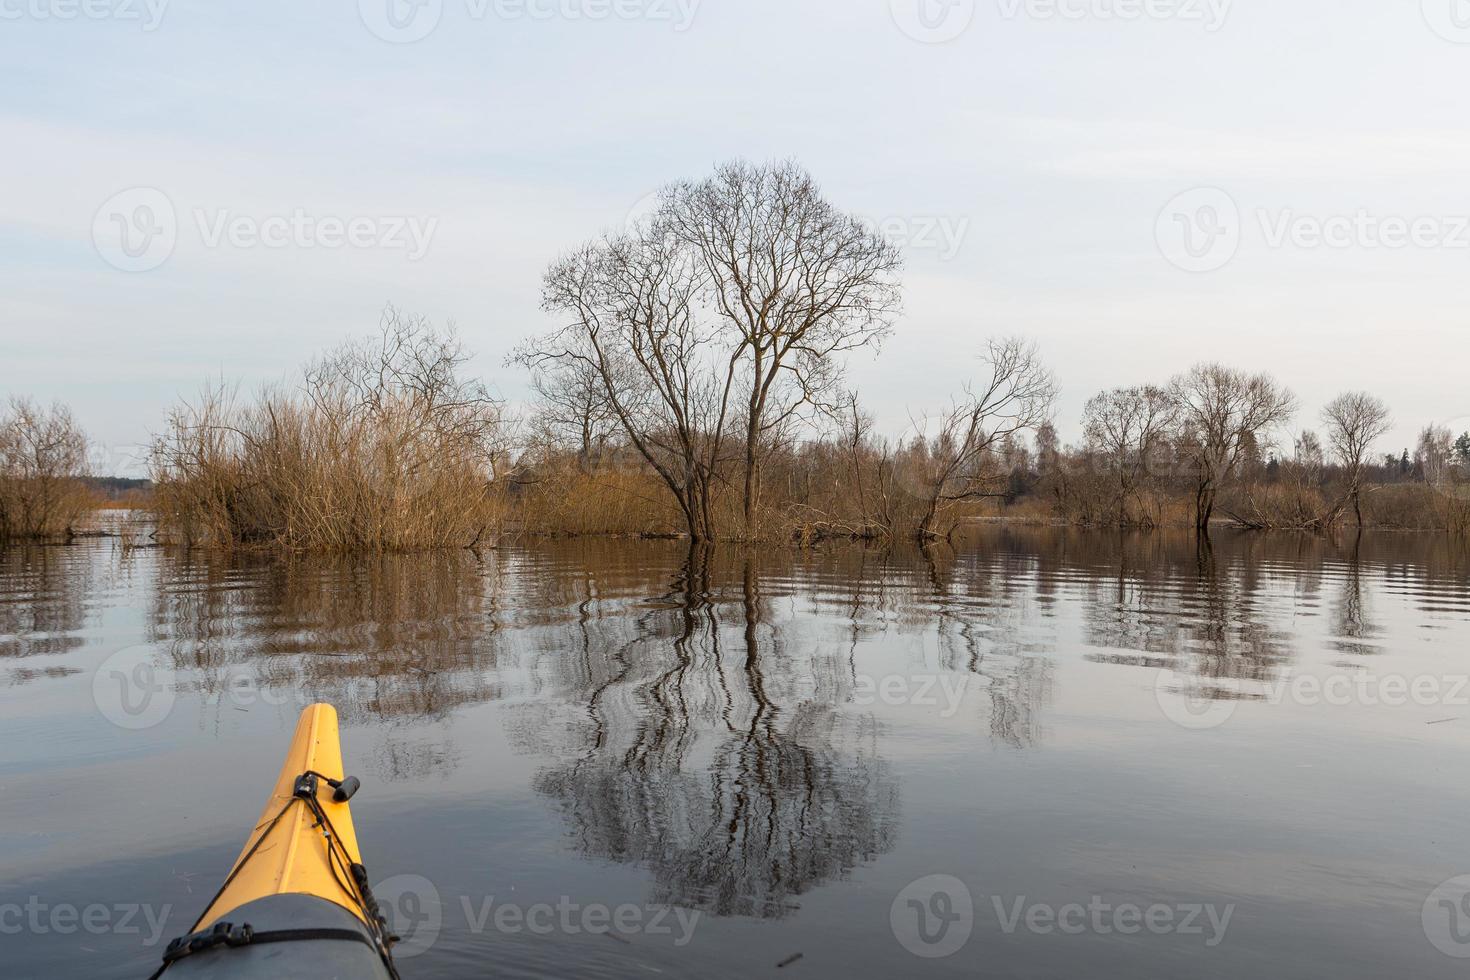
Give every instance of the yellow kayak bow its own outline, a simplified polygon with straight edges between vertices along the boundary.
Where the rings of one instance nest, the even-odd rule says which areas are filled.
[[[348,803],[361,784],[344,774],[337,713],[330,704],[314,704],[303,711],[273,791],[225,881],[188,934],[171,942],[154,979],[163,976],[209,980],[397,980],[390,950],[393,938],[374,898],[362,859]]]

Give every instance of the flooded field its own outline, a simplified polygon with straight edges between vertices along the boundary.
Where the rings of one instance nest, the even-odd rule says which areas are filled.
[[[682,543],[558,542],[444,555],[332,560],[124,551],[111,539],[0,551],[0,944],[7,978],[143,978],[213,894],[266,798],[300,708],[322,699],[340,709],[348,770],[364,782],[352,805],[367,864],[400,936],[399,967],[406,980],[493,977],[858,977],[1461,977],[1470,951],[1470,603],[1470,552],[1441,535],[1221,536],[1203,553],[1191,538],[995,528],[942,555],[860,549],[692,553]]]

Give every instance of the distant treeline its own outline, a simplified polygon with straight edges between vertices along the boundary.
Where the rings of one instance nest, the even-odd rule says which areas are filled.
[[[1086,405],[1080,442],[1062,446],[1052,422],[1059,384],[1030,342],[1000,337],[962,354],[978,365],[973,381],[901,433],[882,433],[844,377],[848,354],[881,346],[900,316],[900,252],[868,223],[833,206],[799,165],[734,162],[705,179],[667,186],[650,218],[576,248],[552,264],[543,281],[543,306],[562,326],[521,346],[507,364],[528,371],[536,397],[523,413],[509,414],[481,381],[465,377],[466,352],[453,334],[389,308],[374,337],[345,345],[307,366],[299,383],[242,399],[225,386],[173,411],[153,446],[150,502],[166,538],[207,545],[257,544],[341,551],[475,546],[498,533],[680,535],[696,540],[947,539],[968,520],[997,517],[1111,527],[1191,526],[1205,534],[1213,523],[1326,531],[1345,525],[1470,531],[1470,436],[1429,425],[1415,447],[1387,456],[1378,444],[1390,429],[1389,408],[1368,392],[1347,392],[1328,404],[1313,428],[1294,429],[1299,407],[1293,393],[1269,375],[1202,363],[1169,380],[1097,393]],[[1,443],[0,532],[53,533],[83,507],[85,442],[64,408],[47,414],[16,402]]]

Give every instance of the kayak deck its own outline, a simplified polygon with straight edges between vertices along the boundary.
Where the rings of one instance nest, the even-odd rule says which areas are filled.
[[[318,704],[308,707],[301,716],[274,790],[232,870],[229,882],[202,917],[197,928],[206,928],[242,905],[271,895],[305,894],[331,901],[365,921],[348,869],[335,866],[324,828],[317,827],[314,813],[306,806],[292,805],[297,778],[310,771],[335,780],[344,779],[337,712],[330,704]],[[317,787],[317,800],[335,830],[339,843],[354,864],[362,861],[348,802],[335,802],[333,789],[322,779]]]
[[[299,720],[274,789],[224,883],[189,933],[172,941],[153,980],[167,975],[205,980],[398,980],[390,950],[392,941],[363,866],[348,802],[360,783],[344,775],[337,713],[331,705],[308,706]]]

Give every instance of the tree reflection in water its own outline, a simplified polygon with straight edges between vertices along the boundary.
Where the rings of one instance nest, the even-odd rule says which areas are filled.
[[[563,812],[571,844],[581,855],[649,868],[656,900],[725,915],[772,918],[788,915],[804,894],[893,848],[899,823],[899,778],[879,750],[895,725],[938,723],[859,698],[860,683],[882,674],[968,679],[958,714],[942,723],[986,730],[993,745],[1028,752],[1046,745],[1044,717],[1061,657],[1172,674],[1194,697],[1247,698],[1291,664],[1305,617],[1319,617],[1335,650],[1369,654],[1382,631],[1370,602],[1389,583],[1430,603],[1449,602],[1468,572],[1465,551],[1436,538],[1336,540],[1299,535],[1218,535],[1214,549],[1198,547],[1192,535],[1083,533],[1053,528],[978,530],[960,551],[887,552],[840,546],[815,552],[686,551],[667,543],[539,542],[476,555],[401,555],[345,560],[149,553],[135,562],[153,576],[150,639],[169,654],[181,688],[218,712],[221,696],[239,685],[337,703],[346,722],[375,732],[372,764],[382,778],[448,775],[475,750],[452,740],[456,713],[499,700],[509,741],[540,764],[533,786]],[[29,602],[0,606],[0,656],[19,659],[77,639],[88,621],[86,597],[98,591],[88,564],[11,549],[0,571]]]
[[[593,614],[595,599],[581,602],[575,627],[578,652],[566,695],[582,711],[567,720],[539,713],[535,736],[542,741],[558,728],[567,744],[555,747],[566,762],[549,766],[537,776],[537,788],[558,802],[577,848],[590,857],[647,866],[654,879],[653,901],[722,914],[775,919],[790,913],[802,893],[846,874],[892,847],[898,824],[898,784],[878,753],[872,724],[835,711],[852,684],[844,662],[828,645],[787,643],[785,620],[771,614],[753,556],[718,562],[703,550],[693,550],[667,593],[639,615],[630,633]]]

